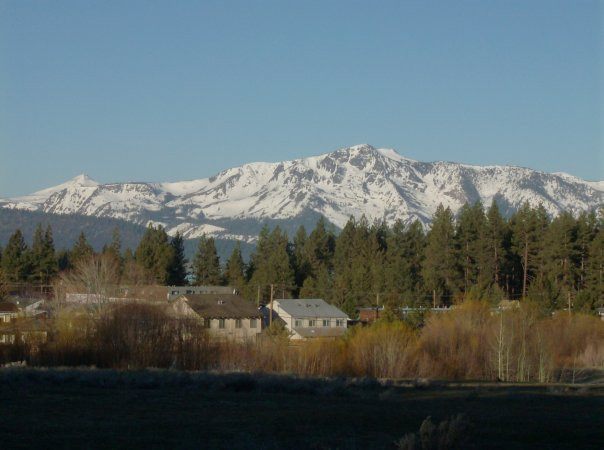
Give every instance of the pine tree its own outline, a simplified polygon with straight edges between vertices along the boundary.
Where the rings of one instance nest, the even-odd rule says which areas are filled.
[[[294,282],[296,289],[296,294],[298,294],[306,279],[311,274],[311,269],[310,262],[306,254],[307,236],[306,230],[304,226],[300,225],[297,230],[294,238],[292,254],[293,253]]]
[[[423,287],[423,281],[421,277],[421,270],[424,252],[425,237],[421,223],[416,220],[406,229],[401,221],[395,222],[388,236],[387,247],[385,258],[385,291],[400,297],[405,304],[419,306],[424,296]]]
[[[71,251],[70,259],[71,265],[75,266],[82,260],[86,259],[90,257],[94,254],[93,248],[88,244],[86,237],[83,231],[82,231],[79,236]]]
[[[507,225],[500,212],[494,199],[486,214],[486,221],[481,240],[482,246],[482,250],[479,257],[479,262],[481,270],[480,277],[480,284],[483,289],[487,290],[496,289],[502,287],[502,269],[504,265],[506,256],[504,249],[504,241],[507,231]]]
[[[227,262],[225,270],[225,278],[228,285],[237,288],[241,292],[245,285],[245,278],[244,274],[245,270],[245,266],[243,260],[239,241],[238,240]]]
[[[291,250],[287,236],[278,226],[270,234],[266,225],[261,231],[256,249],[250,258],[253,265],[253,272],[249,284],[250,290],[260,288],[261,292],[261,299],[267,301],[270,296],[270,291],[269,286],[272,284],[275,289],[275,297],[288,297],[294,290],[294,272],[291,263],[292,259]]]
[[[17,283],[26,281],[31,276],[31,263],[28,249],[20,229],[17,229],[11,236],[3,253],[1,262],[4,275],[7,282]]]
[[[580,292],[586,289],[588,282],[588,264],[590,256],[590,252],[591,244],[598,232],[598,221],[594,210],[589,213],[584,213],[580,214],[576,221],[577,228],[576,243],[578,255],[577,265],[577,290]]]
[[[199,241],[198,249],[193,262],[194,281],[196,285],[220,285],[222,281],[219,258],[216,250],[214,238],[210,237],[209,238],[204,234]]]
[[[322,216],[318,221],[305,243],[302,251],[303,255],[303,259],[306,265],[307,275],[300,291],[301,296],[307,298],[329,298],[332,285],[333,259],[335,247],[335,236],[332,230],[328,230],[325,220]]]
[[[536,271],[536,257],[539,251],[538,239],[540,239],[538,227],[538,219],[537,212],[531,208],[527,201],[512,217],[510,223],[513,235],[512,242],[512,248],[514,252],[519,258],[522,269],[522,298],[526,297],[530,279],[532,279]]]
[[[31,281],[38,284],[48,284],[58,271],[58,264],[55,254],[54,243],[52,233],[52,229],[49,224],[44,233],[40,223],[35,232],[31,251],[32,265],[32,270]]]
[[[440,203],[433,217],[432,227],[427,235],[426,241],[425,256],[422,274],[426,284],[427,289],[433,293],[434,301],[440,303],[439,298],[445,297],[445,303],[451,303],[453,294],[457,293],[458,287],[458,269],[455,242],[453,214],[448,206],[446,209]]]
[[[370,228],[366,218],[362,216],[358,222],[351,217],[338,237],[336,243],[333,261],[333,269],[334,273],[331,300],[339,306],[350,315],[354,315],[356,307],[375,304],[378,296],[383,290],[383,278],[377,275],[379,271],[383,271],[383,264],[385,252],[385,246],[380,225],[373,229]]]
[[[157,283],[166,284],[169,277],[169,269],[174,257],[174,250],[170,243],[168,236],[164,228],[160,225],[156,228],[150,225],[146,230],[135,252],[135,257],[136,261],[144,270],[147,277]]]
[[[121,254],[121,239],[119,229],[118,227],[115,227],[113,231],[111,244],[107,245],[103,245],[102,254],[105,255],[113,260],[117,269],[119,277],[123,274],[124,264],[124,260]]]
[[[545,237],[545,245],[543,249],[543,257],[546,262],[544,275],[553,285],[560,298],[559,306],[562,307],[568,302],[568,298],[574,297],[576,288],[577,265],[577,261],[579,254],[577,247],[577,223],[570,213],[563,212],[552,221]]]
[[[604,225],[602,217],[598,226],[598,230],[591,243],[590,242],[589,253],[586,290],[590,300],[588,306],[590,308],[604,307]]]
[[[168,270],[168,277],[167,284],[171,285],[182,286],[187,284],[186,276],[187,276],[186,268],[187,260],[185,257],[184,248],[184,243],[182,235],[178,232],[177,232],[175,237],[172,238],[170,244],[173,250],[172,253],[172,258]]]
[[[460,267],[463,274],[463,288],[467,294],[471,287],[477,285],[479,279],[480,269],[479,256],[481,252],[481,237],[485,235],[486,222],[482,202],[477,202],[471,207],[467,203],[462,207],[457,222],[456,237],[459,261]]]

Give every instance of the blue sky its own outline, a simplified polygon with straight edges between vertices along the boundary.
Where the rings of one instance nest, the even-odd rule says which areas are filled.
[[[446,160],[478,164],[505,164],[526,166],[545,171],[565,171],[586,179],[604,179],[604,2],[594,1],[372,1],[56,1],[0,0],[0,197],[20,195],[59,183],[83,172],[102,182],[137,180],[170,181],[208,177],[223,169],[253,161],[275,161],[309,156],[360,143],[393,148],[405,156],[423,161]]]

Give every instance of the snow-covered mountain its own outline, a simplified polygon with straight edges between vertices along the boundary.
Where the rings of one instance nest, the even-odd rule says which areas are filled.
[[[338,227],[342,227],[350,216],[360,217],[364,213],[369,220],[383,219],[390,223],[398,219],[408,222],[418,219],[427,226],[439,202],[457,212],[464,204],[481,200],[487,207],[494,198],[504,214],[510,214],[527,201],[532,205],[542,204],[552,216],[565,209],[574,213],[595,208],[604,203],[604,181],[588,182],[564,173],[549,174],[519,167],[501,166],[475,166],[442,161],[429,163],[408,159],[389,149],[377,149],[369,145],[358,145],[315,157],[275,163],[252,163],[226,170],[212,177],[190,181],[157,183],[135,182],[100,184],[83,174],[65,183],[26,196],[2,201],[1,207],[62,214],[74,213],[90,216],[118,218],[139,224],[163,224],[172,235],[179,231],[187,238],[196,238],[204,233],[225,239],[238,239],[250,242],[256,238],[257,227],[248,225],[269,220],[294,222],[322,215]]]

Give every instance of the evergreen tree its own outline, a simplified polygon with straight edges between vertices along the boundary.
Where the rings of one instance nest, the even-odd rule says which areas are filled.
[[[187,284],[186,276],[187,276],[186,268],[187,260],[185,257],[184,248],[184,241],[182,236],[178,231],[175,237],[171,239],[170,244],[172,248],[172,258],[168,270],[168,277],[167,284],[172,285],[181,286]]]
[[[578,256],[577,265],[577,291],[580,292],[586,289],[588,285],[588,275],[589,269],[588,265],[590,257],[591,244],[596,236],[598,231],[598,221],[594,210],[593,212],[580,214],[576,221],[577,230],[576,239],[576,245]]]
[[[48,284],[58,271],[58,264],[55,254],[54,243],[52,233],[52,229],[49,224],[44,232],[41,225],[39,224],[35,231],[31,253],[32,272],[31,279],[34,283],[41,284]]]
[[[446,303],[451,303],[453,295],[458,291],[458,269],[455,244],[454,226],[453,215],[449,207],[445,208],[440,203],[433,217],[432,227],[427,235],[426,241],[425,256],[423,268],[423,276],[428,290],[433,293],[434,301],[440,303],[443,296]]]
[[[590,244],[587,276],[587,282],[585,290],[589,300],[586,306],[590,309],[600,307],[604,307],[604,227],[603,220],[600,219],[598,230],[594,238]]]
[[[70,259],[71,265],[75,266],[81,261],[90,257],[94,254],[93,248],[89,245],[86,239],[84,232],[82,231],[79,236],[71,251]]]
[[[294,271],[294,281],[296,289],[296,293],[298,294],[306,279],[311,274],[311,269],[310,262],[306,254],[307,236],[306,230],[304,226],[300,225],[297,230],[294,238],[293,247],[293,260],[292,264]]]
[[[241,293],[245,285],[245,278],[244,274],[245,270],[245,266],[243,260],[239,241],[238,240],[227,262],[225,270],[225,278],[228,285],[237,288]]]
[[[545,237],[545,245],[543,248],[543,258],[545,262],[544,270],[544,277],[550,281],[560,298],[558,307],[563,307],[568,301],[570,295],[571,299],[575,295],[577,271],[577,261],[579,254],[576,241],[577,235],[577,225],[575,220],[570,213],[563,212],[552,221]]]
[[[375,304],[379,295],[384,289],[382,276],[377,276],[378,271],[383,271],[385,252],[385,238],[382,234],[381,224],[371,229],[366,219],[363,215],[358,222],[351,217],[338,237],[336,243],[333,261],[333,268],[334,274],[331,300],[338,305],[348,314],[354,316],[356,307]]]
[[[31,274],[31,264],[28,249],[20,229],[17,229],[11,236],[3,253],[1,262],[4,276],[6,281],[14,283],[25,282]]]
[[[121,239],[119,229],[118,227],[115,227],[112,236],[112,240],[110,244],[104,246],[102,250],[102,254],[107,256],[113,260],[118,271],[118,275],[121,276],[123,272],[124,266],[124,261],[121,255]]]
[[[220,285],[222,281],[221,275],[219,258],[216,250],[214,238],[210,237],[208,238],[205,234],[200,238],[197,251],[193,263],[193,270],[195,282],[196,285]]]
[[[164,284],[168,283],[170,265],[173,261],[173,257],[174,250],[170,243],[168,236],[164,228],[160,225],[156,228],[150,225],[146,230],[135,252],[135,260],[143,269],[147,278],[157,283]]]
[[[388,236],[384,270],[385,276],[385,289],[387,293],[396,294],[405,304],[418,306],[424,302],[420,301],[424,296],[421,272],[425,242],[425,237],[421,223],[416,220],[406,229],[401,221],[395,222]]]
[[[479,259],[481,270],[480,279],[480,283],[483,289],[497,288],[502,286],[502,270],[505,260],[504,245],[504,241],[507,231],[507,225],[500,212],[494,198],[492,203],[486,214],[486,222],[482,239],[482,251]]]
[[[268,233],[268,227],[265,226],[261,231],[256,249],[251,258],[254,267],[252,276],[250,280],[250,289],[261,288],[261,296],[266,302],[270,297],[270,292],[269,285],[273,285],[275,294],[275,298],[282,297],[288,297],[294,290],[294,273],[291,263],[292,257],[290,253],[290,248],[287,236],[278,226],[272,232]]]
[[[482,202],[476,202],[472,207],[466,203],[461,210],[457,222],[456,237],[460,269],[463,275],[463,287],[465,292],[469,291],[471,287],[477,285],[479,280],[480,270],[479,256],[481,253],[481,237],[485,235],[486,222]]]
[[[539,246],[538,242],[540,238],[538,227],[538,219],[537,212],[531,208],[528,202],[525,202],[521,208],[513,215],[510,221],[510,225],[513,233],[512,244],[513,251],[518,257],[522,270],[522,298],[526,298],[529,282],[534,276],[536,269],[536,257],[539,251]]]
[[[71,263],[71,255],[69,250],[65,249],[62,249],[57,252],[56,256],[57,264],[58,271],[62,271],[67,270],[73,268],[73,266]]]
[[[321,217],[306,241],[303,248],[303,259],[306,265],[307,275],[302,286],[300,293],[301,296],[307,298],[329,298],[332,285],[333,259],[336,239],[332,230],[328,230],[325,219]]]

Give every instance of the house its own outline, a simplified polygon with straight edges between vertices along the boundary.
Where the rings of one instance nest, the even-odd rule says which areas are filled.
[[[361,307],[357,309],[359,320],[361,323],[366,324],[371,323],[375,321],[381,317],[383,312],[384,306],[375,306],[373,307]]]
[[[45,315],[48,313],[44,308],[46,304],[46,300],[42,298],[20,297],[13,297],[8,299],[9,302],[14,304],[17,308],[20,316],[31,317],[41,315]]]
[[[9,323],[17,318],[19,314],[19,308],[14,303],[8,302],[0,302],[0,323]]]
[[[170,300],[176,298],[181,295],[200,294],[237,294],[236,290],[232,287],[226,286],[167,286],[166,288],[168,292],[167,295],[167,299]]]
[[[273,301],[272,308],[272,320],[281,320],[289,331],[292,339],[302,339],[318,337],[335,337],[343,335],[347,329],[348,316],[343,312],[334,306],[326,302],[322,299],[278,299]],[[269,303],[267,310],[270,317],[271,306]]]
[[[38,317],[33,317],[29,318],[21,318],[8,323],[4,323],[0,322],[0,344],[13,344],[17,342],[30,344],[33,350],[37,350],[39,345],[47,341],[48,335],[48,327],[45,319]]]
[[[255,305],[236,294],[229,293],[227,294],[184,294],[171,301],[171,313],[174,317],[188,319],[198,319],[212,336],[223,339],[244,340],[255,338],[262,330],[262,315]]]

